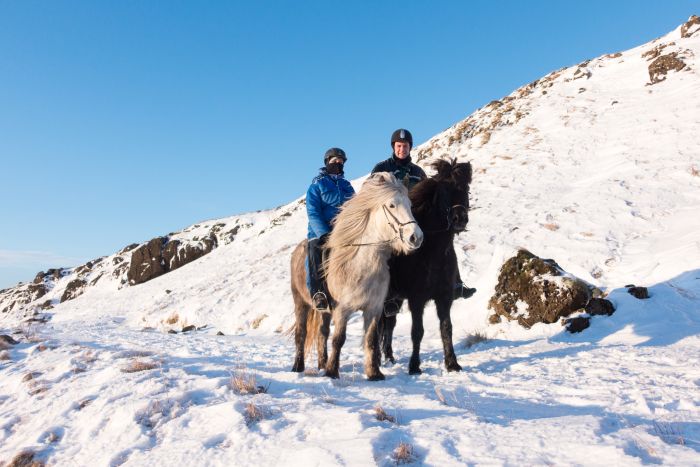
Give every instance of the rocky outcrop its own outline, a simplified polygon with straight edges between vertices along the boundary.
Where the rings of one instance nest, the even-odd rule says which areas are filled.
[[[681,26],[681,37],[686,38],[690,37],[699,31],[700,31],[700,17],[694,15],[689,18],[689,20]]]
[[[494,294],[489,302],[489,308],[495,312],[490,321],[497,322],[502,318],[516,321],[527,329],[536,323],[554,323],[575,312],[582,311],[588,303],[591,295],[587,283],[566,273],[553,260],[540,258],[525,250],[519,250],[515,256],[507,260],[502,266]]]
[[[85,290],[86,285],[86,281],[81,279],[74,279],[68,283],[61,297],[60,302],[62,303],[66,301],[71,300],[81,295]]]
[[[43,283],[38,283],[24,284],[15,288],[5,290],[0,296],[0,301],[6,305],[0,310],[0,312],[5,313],[29,303],[42,297],[48,292],[47,286]]]
[[[681,71],[687,66],[678,56],[676,52],[673,53],[662,55],[657,58],[649,65],[648,70],[651,84],[656,84],[665,80],[666,76],[669,71]]]
[[[170,240],[166,237],[156,237],[145,244],[133,250],[127,274],[127,278],[130,285],[141,284],[191,262],[211,252],[217,245],[217,239],[213,234],[201,239],[195,237],[192,241]]]
[[[168,239],[164,237],[155,237],[145,244],[133,250],[127,275],[128,280],[131,285],[140,284],[159,276],[166,272],[164,261],[162,257],[162,253],[163,247]]]

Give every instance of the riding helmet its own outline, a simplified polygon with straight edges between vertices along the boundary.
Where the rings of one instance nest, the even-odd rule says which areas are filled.
[[[346,156],[345,151],[339,148],[331,148],[326,151],[324,158],[324,164],[328,164],[329,160],[335,157],[338,157],[342,159],[344,164],[347,160]]]
[[[394,143],[399,141],[403,142],[407,142],[412,149],[413,145],[413,141],[412,134],[408,130],[404,129],[397,129],[392,133],[391,140],[391,148],[394,149]]]

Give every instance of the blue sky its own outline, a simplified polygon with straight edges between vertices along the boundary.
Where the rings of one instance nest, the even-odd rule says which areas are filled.
[[[347,177],[360,177],[390,153],[389,136],[398,127],[410,128],[417,144],[461,120],[480,107],[553,70],[604,54],[634,47],[670,31],[700,9],[696,1],[454,1],[264,2],[206,1],[0,1],[0,288],[31,279],[38,270],[77,264],[201,221],[284,204],[303,194],[329,146],[340,146],[348,152]]]

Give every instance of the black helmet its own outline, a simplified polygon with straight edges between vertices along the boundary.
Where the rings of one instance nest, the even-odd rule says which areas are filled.
[[[413,145],[413,139],[411,134],[408,130],[404,129],[397,129],[392,133],[391,140],[391,148],[394,149],[394,143],[399,141],[403,142],[407,142],[412,149]]]
[[[342,149],[338,148],[331,148],[326,151],[324,158],[324,164],[328,164],[329,160],[335,157],[338,157],[342,159],[344,163],[348,160],[345,153]]]

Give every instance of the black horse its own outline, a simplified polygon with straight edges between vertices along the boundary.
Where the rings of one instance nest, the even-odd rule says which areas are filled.
[[[423,244],[415,253],[403,256],[393,256],[390,260],[391,280],[387,300],[395,303],[399,308],[406,298],[412,315],[412,327],[411,334],[413,350],[409,365],[409,374],[420,374],[420,344],[424,334],[423,313],[426,304],[431,298],[435,302],[439,319],[446,370],[459,372],[461,368],[457,361],[453,346],[450,312],[453,300],[453,290],[458,272],[458,266],[453,241],[455,235],[465,230],[468,222],[469,196],[469,187],[472,177],[471,163],[457,163],[455,159],[451,161],[439,160],[432,165],[437,174],[420,182],[409,193],[413,214],[424,234]],[[396,316],[382,316],[381,347],[387,360],[395,362],[392,347],[393,330],[396,324]]]

